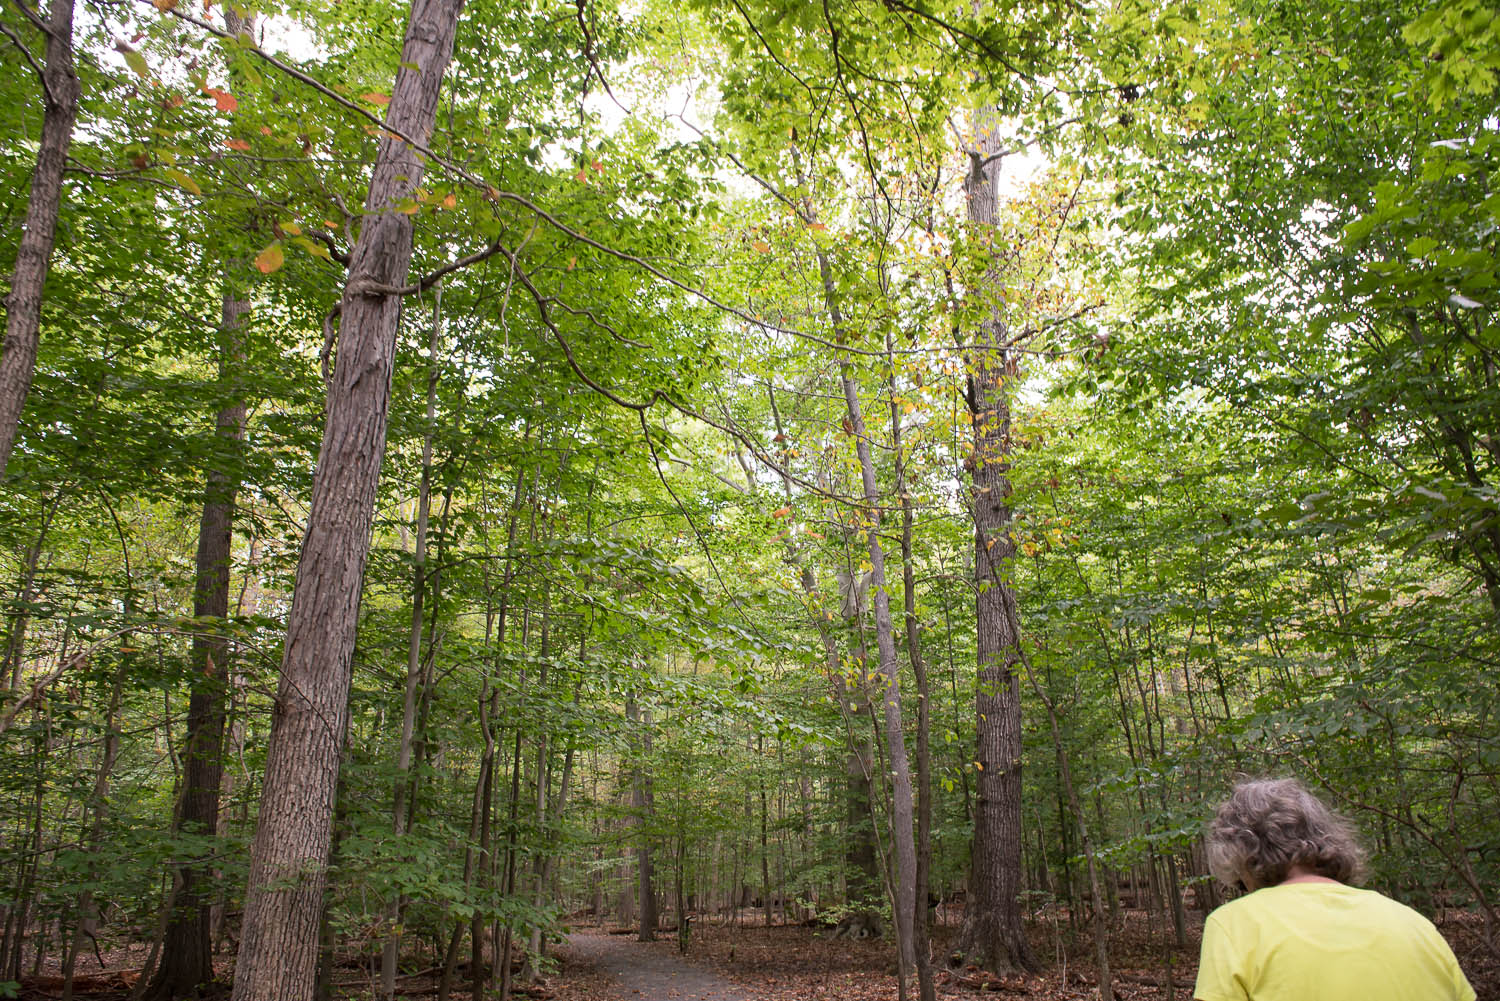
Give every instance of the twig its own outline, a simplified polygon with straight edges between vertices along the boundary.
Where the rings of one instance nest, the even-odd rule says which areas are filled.
[[[55,105],[59,103],[51,87],[46,78],[45,71],[24,43],[5,22],[0,21],[0,32],[9,38],[35,72],[39,81],[47,96],[48,104]]]

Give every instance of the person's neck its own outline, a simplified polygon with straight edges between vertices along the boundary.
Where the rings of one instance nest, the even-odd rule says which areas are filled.
[[[1299,864],[1293,864],[1288,870],[1287,875],[1279,885],[1302,883],[1338,883],[1339,881],[1322,875],[1309,868]]]

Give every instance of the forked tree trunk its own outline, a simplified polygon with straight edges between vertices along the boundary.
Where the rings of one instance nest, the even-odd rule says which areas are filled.
[[[229,389],[229,398],[217,415],[215,448],[207,470],[195,566],[194,617],[223,621],[228,616],[233,517],[240,480],[238,469],[248,410],[233,375],[242,358],[243,324],[252,306],[228,275],[222,305],[219,382]],[[222,749],[226,717],[229,643],[227,637],[199,634],[192,639],[193,688],[190,692],[183,760],[184,773],[174,821],[178,830],[206,836],[216,835],[222,777]],[[190,997],[213,979],[212,871],[209,865],[195,863],[176,867],[171,873],[177,906],[167,920],[160,963],[144,996],[150,1000]]]
[[[1015,362],[1005,346],[1007,329],[994,310],[972,335],[976,348],[969,354],[970,406],[973,418],[973,450],[967,462],[972,470],[971,504],[974,521],[977,636],[976,724],[977,732],[977,796],[969,896],[957,947],[964,960],[992,971],[1038,968],[1023,927],[1019,895],[1022,883],[1021,749],[1022,723],[1016,667],[1019,638],[1014,629],[1016,596],[1010,575],[1016,547],[1011,533],[1010,484],[1011,420],[1007,382],[1015,373]],[[977,145],[967,182],[969,221],[976,230],[993,227],[997,206],[995,182],[999,171],[997,125],[993,112],[976,115]]]
[[[423,160],[408,144],[383,132],[342,301],[336,372],[330,385],[327,418],[314,482],[308,526],[300,556],[269,743],[260,815],[253,845],[242,942],[235,975],[233,1001],[302,1001],[312,994],[318,942],[318,918],[324,889],[340,755],[347,724],[351,663],[376,490],[385,444],[400,298],[388,289],[406,284],[412,248],[412,217],[395,209],[422,182]],[[451,57],[462,0],[414,0],[386,120],[388,127],[425,143],[432,132],[441,83]]]
[[[80,86],[74,65],[73,42],[73,0],[52,0],[47,26],[43,72],[44,114],[37,160],[32,179],[25,221],[7,297],[5,338],[0,353],[0,474],[4,474],[17,437],[20,418],[32,383],[37,355],[43,291],[50,266],[61,203],[61,182],[77,114]]]

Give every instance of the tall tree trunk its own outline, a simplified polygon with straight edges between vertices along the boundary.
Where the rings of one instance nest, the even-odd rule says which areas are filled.
[[[120,736],[117,725],[126,671],[123,664],[115,673],[104,723],[104,739],[95,783],[90,800],[91,822],[84,844],[92,857],[97,853],[103,840],[104,829],[108,816],[108,798],[110,778],[118,755]],[[72,937],[64,955],[62,1001],[73,1001],[76,960],[85,936],[94,934],[91,926],[97,923],[98,909],[92,890],[85,890],[79,896]]]
[[[840,361],[840,381],[846,406],[848,433],[854,438],[860,470],[866,522],[863,528],[867,543],[880,673],[884,676],[883,719],[890,760],[891,786],[891,839],[894,862],[891,890],[900,969],[899,985],[904,998],[907,976],[916,965],[912,925],[916,862],[913,836],[914,808],[910,766],[905,746],[898,668],[886,576],[884,551],[880,538],[880,498],[870,444],[851,362],[846,358]],[[844,343],[848,338],[828,255],[819,248],[817,256],[825,308],[837,342]],[[817,217],[804,200],[803,217],[810,223]]]
[[[885,736],[890,757],[892,848],[894,859],[892,902],[903,981],[915,964],[913,929],[916,860],[913,830],[914,818],[913,789],[903,727],[899,678],[883,546],[880,540],[880,499],[867,432],[850,362],[841,364],[841,381],[850,425],[860,465],[867,522],[865,528],[870,562],[876,637],[881,673],[885,680],[883,711]],[[824,260],[824,286],[831,288],[831,274]]]
[[[17,437],[20,419],[32,383],[37,356],[43,291],[50,266],[61,203],[61,182],[77,114],[80,86],[74,65],[73,38],[74,0],[52,0],[47,26],[42,81],[44,93],[44,115],[37,160],[33,174],[24,226],[6,301],[6,331],[0,357],[0,475],[4,474]]]
[[[976,717],[977,739],[977,795],[969,896],[957,948],[966,961],[996,972],[1013,968],[1033,970],[1038,966],[1025,935],[1019,898],[1022,882],[1022,717],[1015,667],[1020,638],[1014,630],[1016,597],[1011,577],[1015,546],[1010,530],[1010,413],[1007,382],[1016,372],[1014,359],[1006,346],[1007,330],[1002,318],[993,308],[971,337],[976,347],[969,357],[969,404],[973,419],[973,450],[966,463],[972,470],[972,509],[974,521],[977,640]],[[1000,161],[992,158],[1000,146],[993,109],[975,116],[979,148],[972,152],[967,187],[969,220],[976,233],[993,227],[997,208],[996,184]],[[999,277],[992,271],[986,278],[994,285]]]
[[[488,705],[490,694],[491,680],[487,660],[478,701],[479,720],[485,749],[472,800],[468,842],[465,848],[463,878],[466,892],[473,892],[479,853],[477,848],[486,801],[490,769],[493,763],[489,755],[494,746],[493,735],[489,732],[490,716]],[[456,972],[459,949],[464,924],[461,919],[454,924],[445,955],[438,987],[438,1001],[448,1001]],[[486,647],[490,638],[493,625],[493,611],[487,613],[486,634]]]
[[[205,489],[195,565],[194,617],[224,621],[228,615],[233,524],[247,412],[237,372],[242,360],[243,326],[251,306],[246,294],[228,274],[222,299],[219,385],[228,397],[217,415],[213,455],[205,475]],[[192,640],[192,678],[183,754],[183,778],[174,820],[177,830],[210,837],[217,833],[226,715],[229,649],[228,636],[198,633]],[[163,1000],[192,996],[213,979],[212,866],[196,862],[172,868],[176,907],[168,919],[160,962],[144,997]]]
[[[890,760],[891,788],[891,840],[894,863],[891,892],[900,968],[899,985],[904,998],[907,976],[915,967],[915,947],[913,939],[913,914],[916,872],[915,844],[913,838],[914,808],[911,776],[903,729],[899,674],[887,584],[884,550],[880,538],[880,498],[870,443],[851,363],[846,357],[840,361],[840,381],[846,406],[847,430],[855,441],[860,470],[866,523],[862,526],[867,541],[880,673],[884,676],[883,719]],[[837,341],[844,344],[848,339],[831,264],[825,251],[818,249],[817,254],[824,304]],[[810,223],[817,217],[804,199],[803,218]]]
[[[478,875],[481,887],[496,888],[497,884],[492,832],[492,823],[499,762],[499,743],[494,732],[494,721],[498,712],[500,689],[498,678],[490,685],[488,701],[480,704],[482,731],[485,743],[482,773]],[[514,572],[519,512],[526,470],[518,464],[508,517],[503,577],[496,609],[489,561],[482,562],[481,571],[486,599],[486,621],[485,652],[491,659],[491,672],[499,662],[506,638],[509,606],[509,591]],[[470,989],[473,1001],[483,1001],[487,979],[484,972],[485,915],[477,909],[471,919]],[[488,509],[486,488],[481,484],[482,507]],[[490,654],[491,626],[494,630],[494,654]],[[499,953],[499,938],[497,934],[494,938],[494,952]],[[486,551],[490,550],[487,530],[483,535]],[[529,424],[523,434],[523,444],[529,440]]]
[[[1101,910],[1102,890],[1097,853],[1088,824],[1088,820],[1077,793],[1063,739],[1055,703],[1042,687],[1031,663],[1023,651],[1017,647],[1018,660],[1024,665],[1029,685],[1047,713],[1057,763],[1060,782],[1082,842],[1091,896],[1095,910],[1094,933],[1096,953],[1096,968],[1100,1001],[1114,1001],[1109,956],[1109,923]],[[1012,617],[1012,629],[1018,632],[1019,626]],[[1006,613],[1013,615],[1013,608]]]
[[[640,914],[638,939],[643,942],[655,941],[658,919],[654,887],[649,824],[653,803],[649,766],[646,759],[651,752],[650,730],[652,717],[650,710],[640,711],[632,698],[626,705],[627,719],[637,725],[637,746],[641,757],[635,764],[632,787],[632,803],[637,829],[637,866],[639,909]]]
[[[412,247],[412,218],[395,209],[422,182],[423,161],[411,146],[387,132],[382,136],[342,302],[337,367],[330,386],[327,419],[315,476],[308,526],[298,567],[269,745],[260,816],[254,839],[242,939],[232,1001],[300,1001],[311,995],[317,947],[319,908],[325,884],[336,784],[347,719],[351,664],[375,495],[386,436],[400,297],[388,289],[406,284]],[[432,132],[441,83],[450,59],[462,0],[414,0],[386,121],[391,128],[425,143]]]
[[[902,449],[901,409],[898,403],[891,341],[888,333],[886,358],[890,371],[890,413],[896,489],[902,516],[901,552],[902,564],[904,628],[908,656],[917,685],[916,780],[917,807],[916,862],[913,895],[914,902],[913,923],[917,980],[921,1001],[935,1001],[936,995],[931,960],[928,900],[932,851],[931,832],[930,696],[928,676],[920,645],[920,625],[915,608],[915,571],[913,551],[913,507],[911,494],[907,484],[906,457]]]
[[[429,342],[429,364],[422,459],[413,555],[412,609],[409,629],[408,656],[404,693],[402,725],[398,747],[395,785],[393,795],[393,834],[398,843],[407,831],[408,800],[412,786],[411,767],[419,689],[423,673],[421,657],[426,581],[426,554],[430,507],[437,390],[440,376],[438,357],[442,325],[441,312],[441,284],[433,289],[433,306]],[[380,997],[393,998],[401,940],[400,931],[404,902],[399,896],[389,904],[388,916],[391,924],[382,952]]]

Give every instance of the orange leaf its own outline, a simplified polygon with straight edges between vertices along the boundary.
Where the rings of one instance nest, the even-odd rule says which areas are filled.
[[[251,148],[247,140],[236,138],[225,140],[225,146],[230,149],[242,152],[248,152]]]
[[[772,512],[773,517],[780,519],[788,515],[791,509],[790,506],[784,506]]]
[[[586,172],[582,167],[575,173],[575,180],[581,181],[585,181],[587,176]]]
[[[178,0],[152,0],[153,6],[159,11],[165,13],[174,9],[178,5]]]
[[[214,99],[217,110],[226,113],[231,113],[237,110],[238,100],[230,93],[218,88],[204,88],[203,92]]]
[[[591,168],[596,172],[600,172],[603,170],[603,166],[602,162],[598,160],[594,160],[591,164]]]
[[[262,136],[269,136],[272,134],[272,130],[267,126],[261,126],[260,129]]]
[[[381,106],[387,106],[390,102],[390,96],[379,92],[372,92],[361,95],[362,99],[373,104]]]
[[[442,203],[443,207],[447,209],[451,209],[455,208],[457,202],[456,197],[453,193],[449,193],[443,198]]]
[[[810,224],[811,229],[819,231],[823,231],[827,229],[827,227],[825,223],[815,221]]]
[[[270,274],[282,267],[284,263],[284,253],[279,242],[274,242],[258,254],[254,262],[257,269],[264,274]]]
[[[771,249],[770,245],[764,241],[754,240],[751,245],[754,249],[760,253],[769,253]]]

